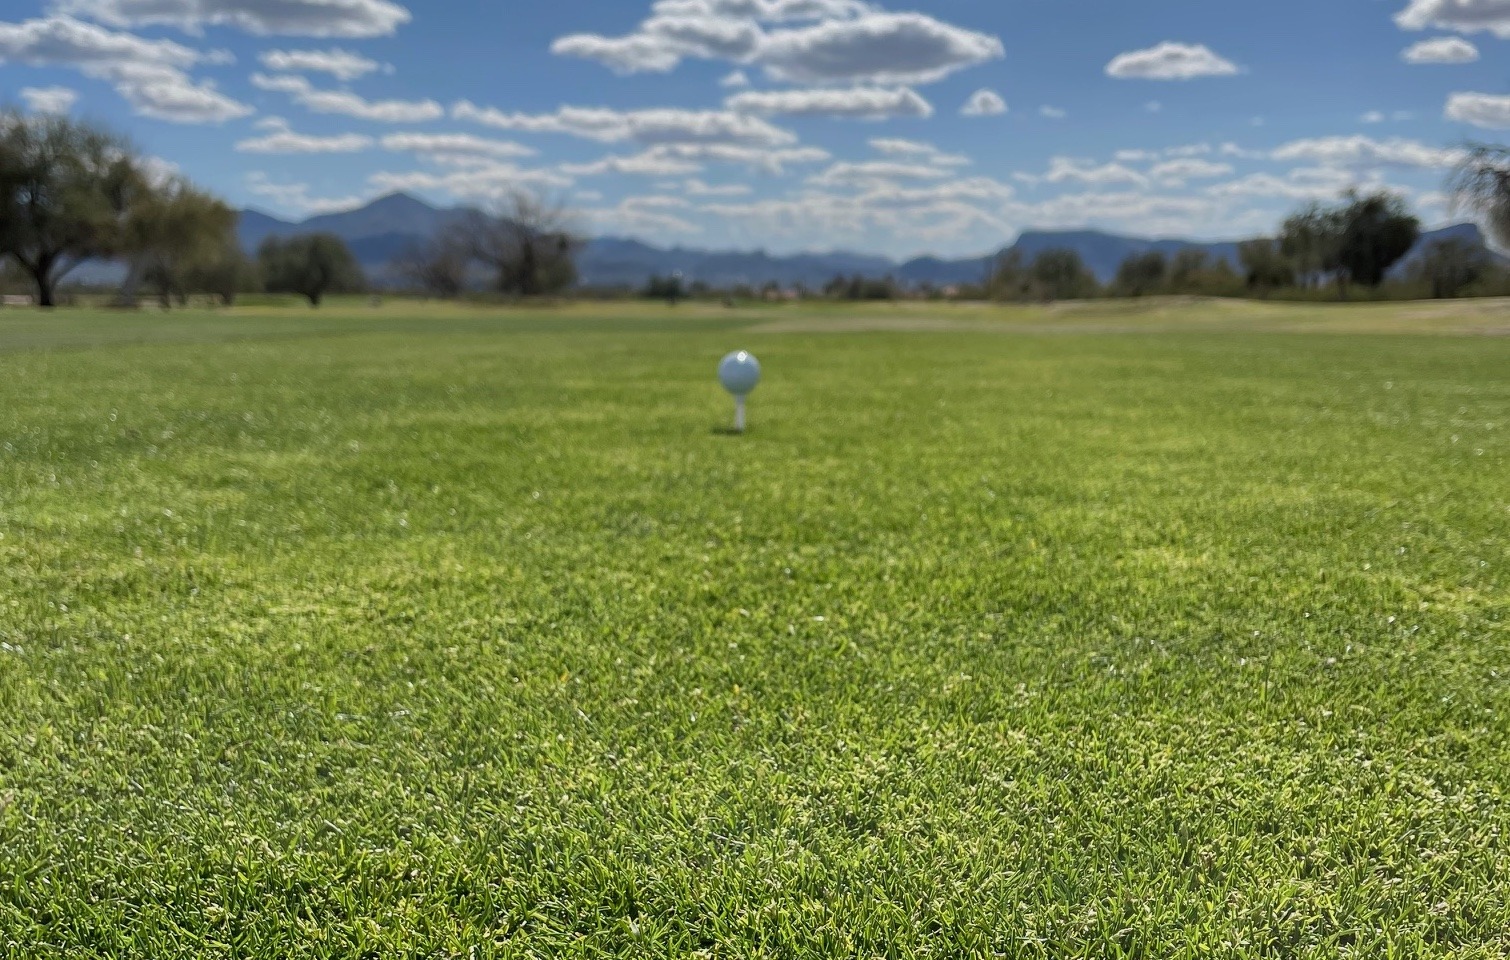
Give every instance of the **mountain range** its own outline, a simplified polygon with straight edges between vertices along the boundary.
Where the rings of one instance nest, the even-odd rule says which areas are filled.
[[[836,276],[892,277],[903,284],[943,286],[982,282],[1000,255],[1016,249],[1028,263],[1050,248],[1076,251],[1103,284],[1111,280],[1126,257],[1156,250],[1169,257],[1185,249],[1199,249],[1213,259],[1238,267],[1238,241],[1205,242],[1174,239],[1146,239],[1084,229],[1080,231],[1025,231],[1009,249],[975,258],[948,259],[921,257],[905,261],[844,251],[774,255],[761,251],[713,251],[681,247],[661,248],[632,238],[604,237],[589,240],[578,261],[584,286],[642,286],[650,276],[681,273],[689,282],[700,281],[716,286],[777,284],[820,287]],[[380,281],[394,257],[407,246],[428,236],[467,213],[466,208],[438,208],[405,193],[393,193],[354,210],[320,215],[301,222],[286,221],[255,210],[242,211],[239,230],[242,244],[251,253],[265,238],[326,231],[342,238],[369,274]],[[1433,243],[1450,237],[1486,247],[1485,239],[1478,226],[1469,222],[1426,233],[1396,271],[1405,269]]]

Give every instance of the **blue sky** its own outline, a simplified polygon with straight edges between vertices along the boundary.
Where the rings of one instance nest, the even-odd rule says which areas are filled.
[[[1271,0],[1264,4],[1139,0],[568,0],[558,3],[367,0],[6,0],[0,19],[0,101],[30,109],[68,112],[114,124],[150,153],[233,201],[294,219],[349,206],[400,188],[440,203],[488,203],[520,188],[547,194],[576,208],[588,229],[692,246],[962,254],[998,249],[1023,229],[1096,227],[1130,233],[1216,238],[1261,234],[1297,205],[1354,186],[1402,191],[1430,225],[1452,219],[1440,189],[1458,148],[1471,139],[1502,141],[1510,127],[1510,0]]]

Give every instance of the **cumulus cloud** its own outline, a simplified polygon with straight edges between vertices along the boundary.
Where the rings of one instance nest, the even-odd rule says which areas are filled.
[[[1348,170],[1324,167],[1295,169],[1283,176],[1266,173],[1258,173],[1205,188],[1204,193],[1208,196],[1228,201],[1250,201],[1256,199],[1276,199],[1297,202],[1334,198],[1349,189],[1367,189],[1383,187],[1383,182],[1373,175],[1363,176]]]
[[[809,27],[770,33],[760,46],[756,60],[777,79],[801,83],[839,83],[854,82],[903,85],[931,83],[960,70],[1004,57],[1004,48],[999,38],[957,27],[918,13],[890,14],[875,13],[848,20],[829,21]]]
[[[751,82],[747,74],[741,70],[735,70],[720,79],[719,83],[721,87],[732,89],[739,89],[751,86]]]
[[[360,206],[369,200],[369,196],[351,195],[333,198],[318,198],[310,196],[311,188],[308,183],[274,183],[264,172],[258,171],[250,174],[247,179],[248,190],[258,196],[267,198],[279,207],[297,211],[304,214],[321,214],[350,210]]]
[[[1393,167],[1423,169],[1440,169],[1452,167],[1462,159],[1462,151],[1434,147],[1412,140],[1397,138],[1382,141],[1359,135],[1302,139],[1283,145],[1272,152],[1271,159],[1283,162],[1307,162],[1332,167],[1360,168],[1373,167]]]
[[[565,164],[560,167],[562,172],[574,176],[596,176],[611,174],[664,177],[669,176],[679,176],[702,171],[702,164],[696,161],[679,157],[663,151],[650,150],[634,155],[605,157],[595,162],[582,164]]]
[[[870,148],[884,155],[919,158],[928,163],[943,166],[968,166],[972,161],[966,156],[945,153],[932,144],[899,138],[874,138],[869,141]]]
[[[1039,111],[1040,115],[1049,119],[1059,120],[1067,118],[1068,114],[1064,109],[1059,108],[1048,105],[1042,105]]]
[[[460,101],[453,106],[451,117],[500,129],[540,133],[559,133],[602,142],[636,142],[649,146],[668,144],[715,144],[754,147],[783,147],[796,143],[796,136],[759,118],[731,111],[703,111],[668,108],[622,111],[606,108],[563,107],[550,114],[508,113],[491,108],[480,107],[468,101]]]
[[[1480,51],[1474,44],[1459,37],[1443,37],[1419,42],[1406,49],[1402,54],[1402,59],[1411,64],[1461,64],[1474,62],[1480,59]]]
[[[474,136],[470,134],[436,134],[408,132],[385,135],[380,141],[384,149],[395,152],[410,152],[443,162],[459,158],[518,159],[536,155],[537,151],[520,143]]]
[[[1008,112],[1008,106],[1005,100],[997,93],[988,89],[981,89],[972,94],[960,111],[962,115],[970,117],[980,117],[1001,115]]]
[[[30,110],[40,113],[55,114],[67,114],[78,99],[78,93],[70,88],[58,86],[51,86],[40,88],[27,87],[21,90],[19,94]]]
[[[746,92],[732,96],[724,103],[728,109],[742,113],[787,116],[815,116],[871,120],[879,120],[899,116],[922,118],[932,116],[932,105],[916,92],[907,88],[894,89],[862,87],[850,89],[807,89],[761,92]]]
[[[1450,119],[1471,124],[1485,129],[1510,129],[1510,95],[1499,95],[1471,92],[1453,93],[1447,103],[1446,116]]]
[[[348,91],[316,89],[306,78],[284,74],[269,75],[253,74],[250,81],[259,89],[287,94],[296,102],[312,112],[343,115],[376,122],[396,123],[419,122],[441,118],[446,114],[443,107],[433,100],[415,101],[390,100],[370,101]]]
[[[440,173],[424,171],[394,172],[380,172],[369,177],[368,184],[381,194],[396,191],[435,191],[473,202],[483,202],[503,200],[523,189],[560,189],[572,186],[572,177],[556,171],[524,168],[508,163],[496,163]]]
[[[827,151],[813,147],[768,148],[735,144],[680,143],[660,146],[655,149],[668,155],[704,163],[722,163],[747,166],[770,174],[783,174],[788,166],[805,165],[823,162],[832,158]]]
[[[627,197],[614,207],[589,209],[583,212],[601,231],[657,235],[678,234],[694,234],[702,232],[702,228],[679,215],[693,205],[681,198],[662,196]]]
[[[753,192],[753,188],[746,184],[710,185],[699,179],[689,179],[681,186],[687,196],[694,197],[731,197],[744,196]]]
[[[118,27],[168,25],[196,33],[207,26],[229,26],[259,35],[283,35],[360,38],[390,35],[412,18],[407,9],[389,0],[59,0],[53,5],[61,11]]]
[[[63,15],[14,23],[0,22],[0,60],[39,66],[60,66],[76,69],[90,77],[109,81],[138,114],[178,123],[218,122],[248,115],[251,108],[219,92],[210,81],[194,81],[185,70],[197,64],[218,61],[217,55],[202,53],[168,40],[149,40],[127,33],[116,32]]]
[[[1118,163],[1114,163],[1097,166],[1088,162],[1066,157],[1055,157],[1050,160],[1049,170],[1041,179],[1046,182],[1056,184],[1068,182],[1076,182],[1094,185],[1105,185],[1121,183],[1143,186],[1147,184],[1147,177]]]
[[[1152,48],[1124,53],[1113,59],[1106,68],[1106,73],[1113,78],[1174,81],[1214,76],[1231,76],[1241,72],[1237,65],[1220,56],[1204,45],[1193,45],[1174,42],[1164,42]]]
[[[239,141],[235,146],[236,151],[246,153],[277,154],[320,154],[360,152],[373,146],[374,142],[371,137],[355,134],[347,134],[331,136],[318,136],[296,133],[280,118],[269,118],[266,122],[257,124],[261,128],[271,130],[265,136]]]
[[[1510,39],[1510,4],[1503,0],[1412,0],[1407,7],[1394,18],[1400,27],[1407,30],[1444,29],[1465,33],[1490,32],[1499,37]]]
[[[1194,157],[1187,157],[1165,161],[1156,165],[1149,170],[1149,175],[1167,186],[1174,187],[1181,187],[1191,180],[1212,179],[1232,174],[1235,170],[1230,164],[1212,161]]]
[[[338,48],[327,50],[271,50],[261,53],[259,57],[262,64],[270,70],[297,73],[317,72],[330,74],[342,81],[349,82],[381,69],[381,64],[358,54]]]
[[[551,46],[555,54],[593,59],[620,73],[669,72],[687,58],[731,61],[740,65],[761,67],[773,78],[791,83],[907,86],[937,81],[959,70],[1005,56],[1000,39],[946,23],[920,13],[888,13],[865,3],[808,1],[766,3],[759,0],[662,0],[634,33],[615,37],[586,33],[563,36]],[[730,74],[736,83],[743,73]]]
[[[912,180],[935,180],[949,177],[948,171],[934,165],[912,164],[893,161],[837,162],[821,173],[809,178],[808,183],[817,186],[860,186],[886,182]]]

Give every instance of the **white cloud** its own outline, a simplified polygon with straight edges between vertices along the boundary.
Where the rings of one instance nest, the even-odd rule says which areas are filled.
[[[1107,192],[1093,191],[1079,194],[1066,194],[1034,204],[1014,203],[1006,205],[1003,212],[1018,222],[1030,224],[1038,228],[1071,228],[1096,227],[1127,230],[1142,235],[1199,235],[1243,229],[1233,223],[1230,210],[1213,198],[1157,195],[1138,191]]]
[[[751,81],[745,72],[741,70],[736,70],[721,78],[719,82],[720,86],[731,89],[739,89],[751,86]]]
[[[27,87],[21,90],[19,94],[30,110],[40,113],[55,114],[67,114],[80,97],[77,92],[69,88],[58,86],[40,88]]]
[[[933,107],[921,96],[909,88],[890,89],[861,87],[850,89],[805,89],[739,93],[727,99],[724,105],[734,112],[786,116],[818,116],[870,120],[879,120],[899,116],[925,118],[932,115]]]
[[[1459,37],[1443,37],[1419,42],[1406,49],[1402,54],[1402,59],[1411,64],[1461,64],[1474,62],[1480,59],[1480,51],[1474,44]]]
[[[1042,105],[1039,110],[1040,115],[1048,119],[1061,120],[1067,118],[1068,114],[1064,109],[1059,108],[1048,105]]]
[[[1368,111],[1360,117],[1360,122],[1367,124],[1377,124],[1384,123],[1387,119],[1386,115],[1380,111]]]
[[[944,153],[932,144],[899,138],[874,138],[868,141],[870,147],[883,155],[921,158],[925,162],[941,166],[965,166],[971,164],[970,158],[962,155]]]
[[[1419,30],[1436,28],[1468,33],[1487,31],[1501,38],[1510,39],[1510,4],[1503,0],[1411,0],[1408,7],[1396,16],[1395,21],[1404,30]]]
[[[1447,103],[1446,114],[1449,119],[1468,123],[1485,129],[1510,129],[1510,95],[1498,95],[1470,92],[1452,94]]]
[[[1307,162],[1333,167],[1361,168],[1366,167],[1393,167],[1427,169],[1450,168],[1462,159],[1461,151],[1440,148],[1401,138],[1394,138],[1382,141],[1359,135],[1313,138],[1294,141],[1275,149],[1271,155],[1272,159],[1283,162]]]
[[[537,151],[524,145],[510,141],[496,140],[468,134],[434,134],[410,132],[385,135],[380,141],[384,149],[396,152],[412,152],[432,159],[444,161],[448,159],[470,157],[497,159],[517,159],[536,155]]]
[[[600,232],[617,233],[632,233],[644,235],[693,234],[701,233],[703,228],[677,214],[690,208],[690,203],[679,198],[662,196],[627,197],[614,207],[584,210],[584,215],[594,223]]]
[[[390,100],[370,101],[348,91],[316,89],[306,78],[281,73],[276,75],[253,74],[250,82],[259,89],[288,94],[293,100],[312,112],[343,115],[376,122],[396,123],[417,122],[437,119],[446,115],[443,107],[433,100],[415,101]]]
[[[618,38],[589,33],[564,36],[551,45],[555,54],[593,59],[620,73],[668,72],[690,57],[763,67],[769,76],[791,83],[906,86],[937,81],[959,70],[1005,56],[998,38],[954,26],[920,13],[887,13],[867,4],[852,2],[730,0],[661,0],[635,32]],[[811,21],[797,26],[768,26],[792,21]]]
[[[0,60],[36,66],[59,66],[75,68],[90,77],[109,81],[138,114],[172,122],[189,123],[218,122],[251,114],[251,108],[217,91],[210,81],[195,81],[185,72],[191,66],[220,59],[215,55],[202,53],[171,41],[149,40],[127,33],[118,33],[62,15],[16,23],[0,23]]]
[[[942,194],[935,196],[914,195],[911,189],[884,188],[861,194],[835,194],[813,189],[797,196],[737,203],[713,203],[700,209],[740,229],[756,230],[761,237],[786,236],[809,242],[817,236],[828,242],[874,242],[885,236],[916,251],[921,243],[969,241],[972,246],[1000,245],[1012,232],[1010,226],[1000,217],[969,202],[950,199]]]
[[[872,12],[875,8],[862,0],[658,0],[653,5],[653,11],[657,14],[673,16],[721,16],[775,23],[852,17]]]
[[[988,89],[980,89],[971,95],[960,111],[962,115],[970,117],[980,117],[1001,115],[1008,112],[1008,106],[1005,100],[997,93]]]
[[[240,141],[235,146],[236,151],[246,153],[277,154],[320,154],[361,152],[373,146],[374,142],[371,137],[355,134],[348,134],[332,136],[316,136],[297,133],[284,122],[276,118],[268,118],[267,122],[259,123],[258,127],[272,131],[264,136]]]
[[[1190,180],[1209,179],[1230,175],[1235,169],[1229,164],[1192,157],[1167,160],[1150,168],[1149,175],[1167,186],[1180,187]]]
[[[336,198],[316,198],[310,196],[311,187],[305,183],[275,183],[262,171],[250,173],[247,179],[248,188],[253,194],[271,199],[277,206],[309,215],[344,211],[356,208],[368,201],[369,197],[353,195]]]
[[[1124,53],[1113,59],[1106,68],[1107,75],[1120,79],[1169,80],[1186,80],[1202,77],[1235,75],[1241,72],[1237,66],[1203,45],[1192,45],[1173,42],[1164,42],[1152,48]]]
[[[1147,177],[1118,163],[1096,166],[1084,161],[1066,157],[1055,157],[1050,160],[1049,171],[1041,178],[1049,183],[1077,182],[1094,185],[1107,185],[1119,183],[1146,186],[1148,182]]]
[[[74,14],[114,26],[169,25],[197,33],[205,26],[230,26],[258,35],[285,35],[359,38],[391,35],[412,17],[405,8],[388,0],[57,0],[53,6],[65,13]]]
[[[696,144],[685,143],[665,145],[655,149],[671,155],[701,162],[714,162],[747,166],[771,174],[782,174],[788,165],[804,165],[823,162],[832,159],[827,151],[813,147],[796,147],[776,149],[729,144]]]
[[[690,197],[731,197],[744,196],[753,192],[753,188],[746,184],[710,185],[698,179],[689,179],[682,186],[683,191]]]
[[[966,68],[1004,57],[1004,47],[998,38],[956,27],[919,13],[873,13],[846,20],[834,20],[805,28],[772,32],[760,45],[755,59],[779,80],[802,83],[865,83],[907,85],[933,82]]]
[[[608,174],[647,176],[679,176],[699,172],[703,169],[701,163],[661,151],[649,150],[636,155],[626,156],[609,156],[593,163],[579,164],[563,164],[560,169],[564,173],[574,176],[598,176]]]
[[[808,179],[808,183],[817,186],[864,186],[903,180],[927,180],[942,179],[949,176],[948,171],[937,166],[905,163],[892,161],[837,162],[823,172]]]
[[[1304,202],[1338,197],[1350,188],[1363,190],[1382,187],[1383,183],[1377,176],[1369,175],[1362,176],[1348,169],[1325,168],[1304,168],[1293,170],[1283,177],[1268,173],[1257,173],[1235,180],[1209,186],[1204,191],[1208,196],[1228,201],[1250,201],[1256,199],[1279,199],[1295,202]]]
[[[556,171],[522,168],[506,162],[440,173],[422,171],[400,172],[380,172],[369,177],[368,184],[380,193],[399,191],[438,191],[462,199],[481,202],[502,200],[524,189],[560,189],[573,186],[573,178]]]
[[[1161,101],[1156,100],[1152,100],[1145,103],[1144,108],[1146,112],[1157,114],[1162,112],[1164,107]]]
[[[759,118],[728,111],[700,111],[669,108],[628,111],[600,108],[563,107],[551,114],[505,113],[496,109],[479,107],[467,101],[460,101],[452,107],[452,117],[500,129],[542,133],[559,133],[602,142],[636,142],[650,146],[669,144],[716,144],[759,147],[782,147],[796,143],[796,136]]]
[[[260,62],[269,69],[280,72],[318,72],[331,74],[341,81],[349,82],[381,69],[381,64],[358,54],[338,48],[327,50],[268,50],[259,55]]]

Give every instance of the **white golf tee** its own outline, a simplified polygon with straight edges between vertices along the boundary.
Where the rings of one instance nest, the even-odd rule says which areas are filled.
[[[746,397],[742,395],[736,397],[736,407],[734,428],[736,432],[743,433],[746,429]]]

